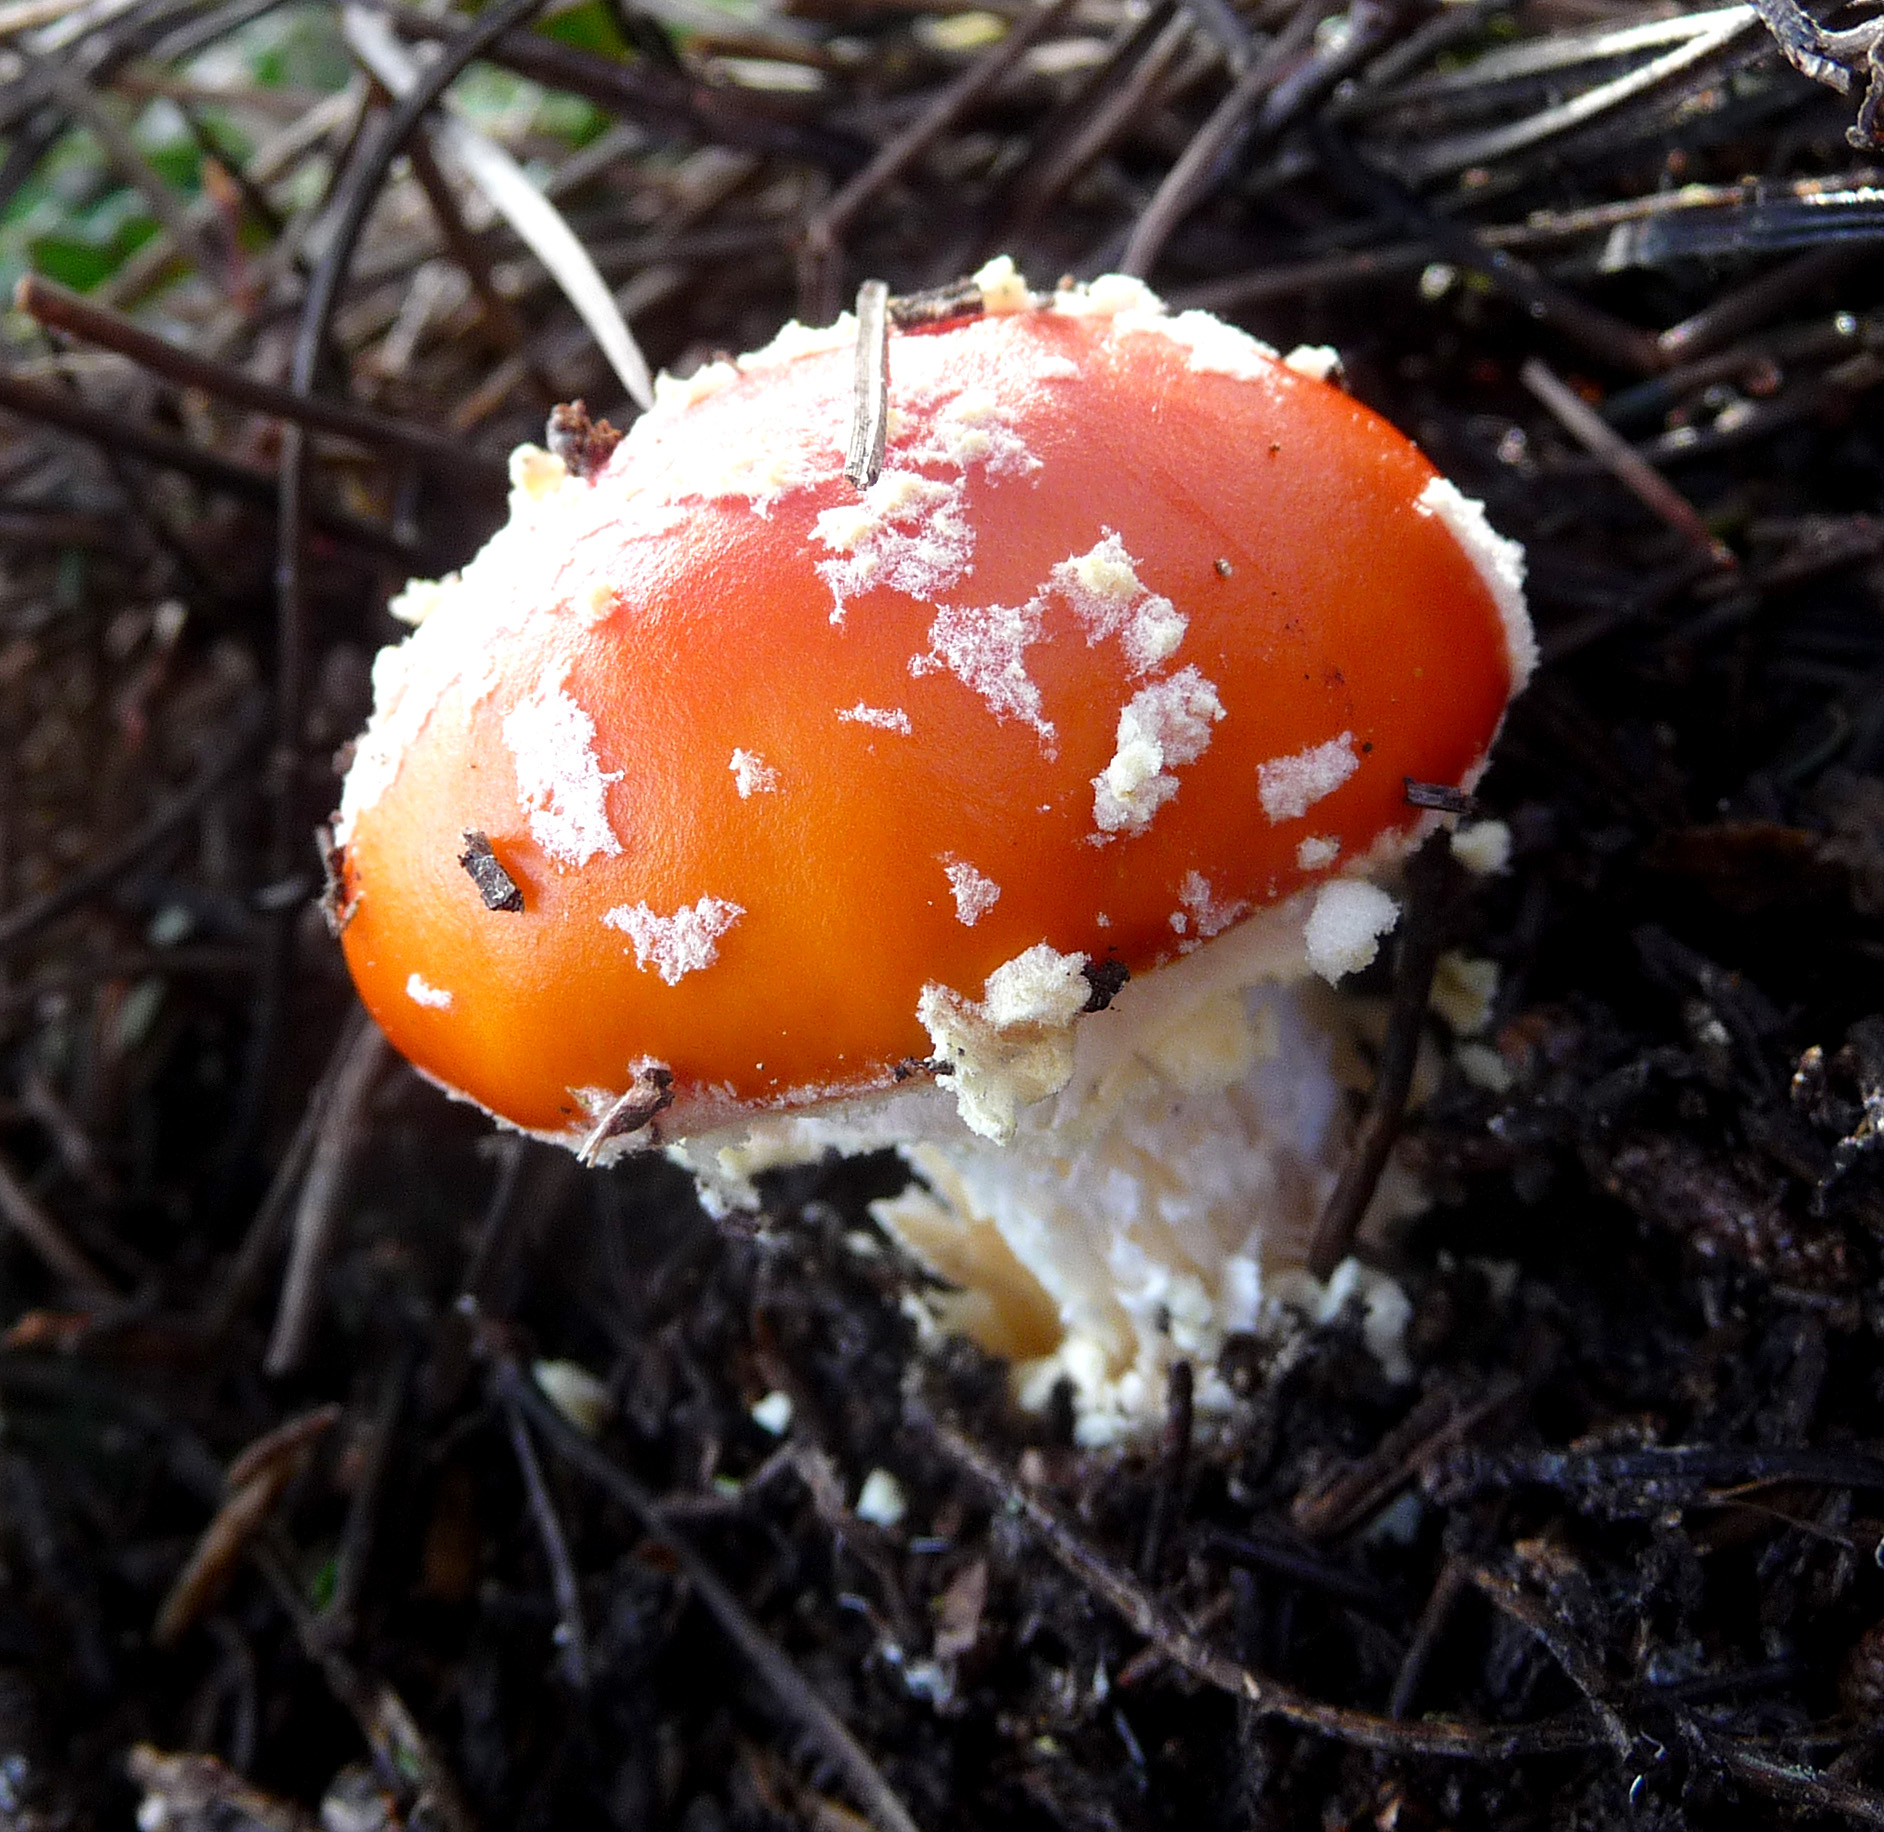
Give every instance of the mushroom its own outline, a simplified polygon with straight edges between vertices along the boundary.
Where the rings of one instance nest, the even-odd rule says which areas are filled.
[[[457,577],[411,586],[394,607],[418,628],[375,663],[376,703],[335,815],[352,975],[392,1042],[442,1087],[594,1161],[661,1146],[692,1167],[711,1206],[748,1201],[759,1170],[821,1153],[900,1147],[922,1182],[879,1212],[957,1290],[948,1320],[1017,1362],[1025,1400],[1071,1378],[1087,1440],[1133,1429],[1179,1356],[1204,1368],[1292,1267],[1338,1164],[1345,1120],[1330,982],[1367,964],[1398,912],[1383,877],[1440,816],[1407,805],[1406,780],[1470,789],[1534,656],[1517,549],[1391,426],[1328,383],[1321,352],[1290,360],[1203,312],[1170,313],[1139,281],[1114,276],[1034,297],[1005,259],[977,274],[964,315],[891,334],[882,472],[861,490],[844,475],[858,332],[789,326],[765,349],[660,383],[655,406],[618,441],[561,416],[556,450],[515,454],[510,522]]]

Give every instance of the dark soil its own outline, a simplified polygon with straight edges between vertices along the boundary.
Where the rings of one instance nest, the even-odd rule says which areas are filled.
[[[1448,939],[1501,968],[1491,1025],[1469,1048],[1428,1020],[1433,1081],[1400,1136],[1435,1204],[1374,1254],[1414,1298],[1415,1385],[1389,1386],[1350,1323],[1226,1357],[1242,1403],[1224,1427],[1102,1456],[1009,1405],[1003,1370],[962,1346],[919,1356],[902,1302],[917,1276],[868,1220],[902,1173],[874,1159],[779,1178],[760,1216],[716,1226],[661,1161],[596,1173],[448,1103],[365,1034],[321,912],[314,844],[395,587],[465,559],[501,513],[501,454],[565,398],[628,418],[586,334],[506,230],[472,224],[425,162],[395,167],[318,337],[334,243],[299,241],[331,195],[378,195],[374,136],[337,112],[299,190],[228,149],[196,175],[195,260],[139,253],[96,293],[195,357],[188,387],[17,318],[0,399],[0,1660],[0,1827],[284,1827],[955,1828],[1558,1828],[1884,1824],[1884,1180],[1884,419],[1884,278],[1872,154],[1846,144],[1858,99],[1789,71],[1755,23],[1643,89],[1448,160],[1447,145],[1560,107],[1685,42],[1587,49],[1588,35],[1664,16],[1588,0],[1353,8],[1312,36],[1320,7],[1062,8],[1018,61],[951,7],[805,0],[713,34],[598,5],[554,38],[516,17],[495,58],[638,128],[557,189],[656,362],[678,368],[835,309],[867,274],[913,292],[1009,247],[1036,281],[1138,258],[1174,302],[1213,302],[1275,344],[1334,343],[1347,379],[1527,545],[1545,669],[1514,710],[1480,803],[1515,835],[1511,870],[1470,889]],[[75,109],[120,106],[257,9],[141,0],[21,59],[0,96],[0,194],[29,185]],[[391,459],[233,404],[225,365],[436,431]],[[1153,201],[1233,80],[1246,106],[1186,208]],[[541,1364],[577,1364],[601,1383],[594,1438],[573,1433],[528,1378]],[[898,175],[839,190],[973,69],[986,70]],[[1633,480],[1565,428],[1562,384],[1655,468]],[[1471,61],[1583,34],[1586,51],[1535,74]],[[908,1498],[893,1530],[852,1511],[879,1468]],[[107,161],[66,186],[75,210],[127,185]],[[755,89],[744,57],[813,74],[821,88]],[[451,37],[463,21],[392,9],[409,37]],[[773,1390],[795,1406],[783,1440],[749,1412]]]

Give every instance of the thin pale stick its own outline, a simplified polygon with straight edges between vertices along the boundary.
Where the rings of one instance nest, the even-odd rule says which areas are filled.
[[[1702,65],[1755,24],[1753,9],[1725,9],[1711,29],[1697,34],[1674,50],[1629,73],[1525,119],[1492,129],[1402,148],[1395,158],[1408,179],[1416,181],[1463,170],[1537,145],[1592,122],[1613,109]]]
[[[520,1407],[538,1431],[564,1460],[574,1465],[636,1517],[644,1531],[670,1551],[705,1606],[786,1711],[844,1775],[857,1798],[882,1832],[919,1832],[916,1825],[867,1752],[783,1652],[760,1629],[706,1559],[678,1533],[643,1486],[576,1431],[513,1361],[500,1361],[495,1376],[500,1397]]]
[[[57,1276],[92,1303],[114,1302],[119,1295],[107,1277],[67,1235],[62,1227],[38,1201],[5,1159],[0,1157],[0,1220],[20,1236]]]
[[[856,340],[852,414],[844,475],[860,492],[874,484],[881,472],[886,447],[888,420],[888,286],[882,281],[868,280],[860,288],[856,302]]]
[[[237,462],[54,389],[0,372],[0,410],[63,428],[116,455],[133,458],[190,476],[208,488],[258,506],[274,506],[278,491],[278,474]],[[415,544],[385,525],[317,504],[309,507],[308,518],[313,527],[363,552],[389,556],[411,564]]]
[[[1695,506],[1555,374],[1540,357],[1527,358],[1520,371],[1521,380],[1571,434],[1643,504],[1718,567],[1731,567],[1737,564],[1730,550],[1715,538]]]
[[[196,820],[203,809],[251,756],[260,730],[252,709],[226,749],[213,758],[190,784],[108,852],[73,873],[65,882],[0,916],[0,960],[26,944],[54,922],[87,902]]]
[[[534,185],[513,158],[489,138],[442,105],[431,131],[439,150],[466,174],[551,274],[590,331],[629,397],[644,411],[653,404],[653,386],[647,362],[590,257],[555,205]],[[357,5],[345,8],[344,27],[350,46],[394,96],[413,94],[421,68],[395,37],[384,20]]]
[[[505,1411],[512,1450],[524,1481],[528,1506],[550,1570],[553,1594],[557,1610],[559,1663],[567,1682],[575,1691],[585,1690],[589,1682],[589,1656],[579,1583],[567,1541],[546,1484],[522,1410],[514,1398],[506,1398]]]
[[[1526,1724],[1484,1726],[1439,1720],[1402,1723],[1367,1712],[1321,1704],[1209,1647],[1193,1624],[1170,1609],[1127,1572],[1102,1555],[1042,1497],[1017,1482],[997,1460],[950,1425],[928,1419],[932,1441],[955,1463],[989,1488],[1007,1512],[1026,1521],[1051,1557],[1157,1647],[1171,1664],[1253,1706],[1257,1712],[1354,1746],[1402,1754],[1438,1755],[1501,1763],[1521,1754],[1596,1747],[1603,1735],[1582,1713]]]
[[[1249,116],[1265,93],[1275,87],[1289,61],[1310,42],[1319,19],[1319,0],[1304,0],[1285,27],[1241,75],[1168,172],[1133,229],[1118,268],[1122,273],[1142,275],[1148,271],[1179,221],[1199,199],[1220,159],[1247,130]]]
[[[1317,1224],[1308,1254],[1308,1268],[1317,1278],[1327,1279],[1346,1255],[1375,1192],[1403,1118],[1412,1083],[1427,1004],[1446,929],[1446,902],[1458,869],[1451,862],[1448,837],[1441,831],[1427,840],[1409,862],[1406,917],[1396,966],[1393,1004],[1369,1105],[1335,1188]]]
[[[318,1306],[319,1284],[336,1237],[344,1182],[362,1131],[366,1101],[385,1058],[386,1040],[376,1025],[368,1024],[355,1031],[340,1070],[308,1166],[293,1227],[291,1250],[275,1326],[264,1362],[265,1371],[276,1379],[293,1372],[305,1356]]]
[[[36,321],[124,355],[144,369],[187,387],[195,387],[232,404],[376,447],[388,447],[406,453],[429,468],[451,472],[501,489],[505,467],[431,430],[366,409],[302,395],[258,379],[233,366],[172,343],[36,274],[27,274],[16,285],[14,304]]]

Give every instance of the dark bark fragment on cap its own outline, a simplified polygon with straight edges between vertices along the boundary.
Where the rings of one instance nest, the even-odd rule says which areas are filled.
[[[1416,808],[1463,816],[1473,814],[1477,807],[1476,798],[1464,790],[1448,785],[1428,783],[1408,777],[1403,779],[1406,804]]]
[[[963,278],[942,286],[906,295],[893,296],[887,301],[890,322],[900,329],[928,326],[983,314],[985,308],[983,292],[978,282],[971,278]]]
[[[463,835],[464,849],[458,856],[459,862],[471,877],[487,909],[494,911],[521,912],[525,907],[522,891],[495,856],[488,838],[482,831],[466,830]]]
[[[592,478],[604,468],[624,435],[605,420],[591,421],[582,400],[555,406],[549,417],[546,434],[547,449],[562,459],[570,475],[586,480]]]
[[[1124,961],[1109,959],[1102,961],[1088,961],[1081,970],[1091,989],[1087,1002],[1081,1009],[1084,1014],[1106,1010],[1132,976]]]

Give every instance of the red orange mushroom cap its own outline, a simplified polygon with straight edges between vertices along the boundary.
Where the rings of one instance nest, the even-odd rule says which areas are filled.
[[[520,453],[511,522],[457,578],[407,594],[427,615],[376,667],[376,709],[348,776],[336,835],[344,847],[345,953],[363,998],[395,1044],[426,1072],[520,1127],[580,1139],[623,1097],[671,1107],[662,1128],[884,1087],[935,1055],[939,1009],[975,1006],[997,971],[1039,948],[1085,975],[1076,993],[1148,971],[1243,918],[1412,835],[1404,781],[1469,785],[1531,660],[1517,554],[1402,436],[1357,402],[1203,313],[1168,314],[1137,282],[1113,282],[890,337],[888,444],[880,480],[861,492],[843,476],[854,372],[852,331],[789,332],[769,349],[673,384],[600,466]],[[989,304],[1019,304],[996,272]]]

